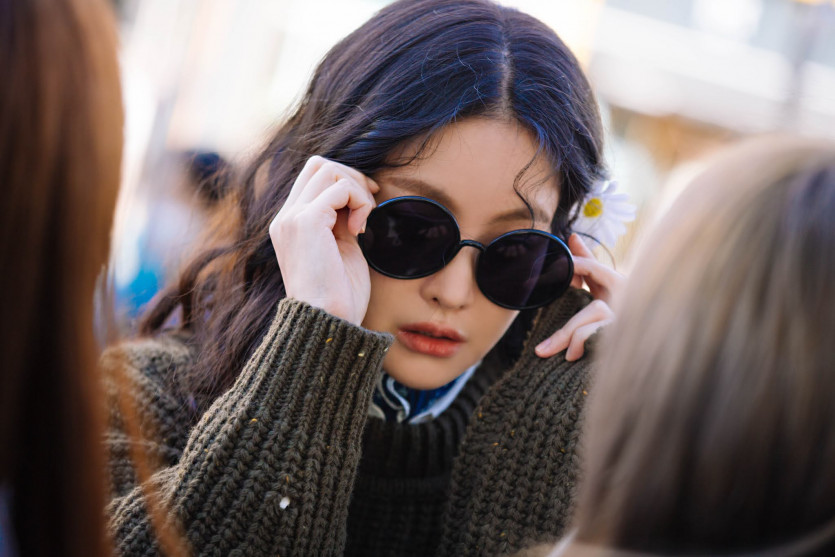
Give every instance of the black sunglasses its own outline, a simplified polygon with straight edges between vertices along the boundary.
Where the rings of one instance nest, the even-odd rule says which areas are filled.
[[[536,229],[523,229],[511,231],[496,238],[486,246],[473,240],[461,240],[459,227],[452,213],[442,205],[430,199],[416,196],[407,196],[387,200],[372,210],[367,220],[365,232],[358,237],[360,247],[370,267],[387,276],[400,279],[417,279],[436,273],[446,266],[464,246],[470,246],[479,250],[475,274],[478,287],[491,302],[509,309],[520,310],[540,307],[561,296],[569,286],[573,276],[573,262],[568,246],[554,235]]]

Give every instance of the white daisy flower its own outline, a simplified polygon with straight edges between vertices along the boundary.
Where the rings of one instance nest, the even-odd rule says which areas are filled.
[[[625,224],[635,220],[636,208],[630,201],[628,195],[624,193],[617,193],[617,181],[601,181],[596,183],[587,196],[581,201],[578,211],[578,216],[574,224],[574,231],[588,236],[609,248],[613,248],[617,240],[626,230]]]

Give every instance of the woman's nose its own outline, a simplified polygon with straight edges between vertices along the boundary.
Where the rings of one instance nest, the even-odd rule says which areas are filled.
[[[423,279],[423,283],[421,287],[421,293],[425,299],[439,305],[445,309],[461,309],[473,303],[477,294],[477,285],[475,281],[475,265],[479,250],[466,246],[461,248],[452,260],[443,269]]]

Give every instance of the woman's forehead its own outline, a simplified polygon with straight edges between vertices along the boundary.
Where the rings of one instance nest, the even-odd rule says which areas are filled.
[[[549,223],[557,208],[559,193],[557,176],[546,157],[542,156],[531,134],[523,127],[514,121],[479,118],[472,118],[454,123],[440,131],[423,152],[416,152],[426,141],[415,141],[405,147],[397,156],[408,157],[409,164],[388,169],[379,173],[377,177],[383,187],[392,190],[384,192],[386,198],[407,194],[429,197],[447,206],[458,216],[478,215],[482,218],[505,217],[510,221],[516,212],[522,220],[531,220],[526,202],[531,205],[536,220]]]

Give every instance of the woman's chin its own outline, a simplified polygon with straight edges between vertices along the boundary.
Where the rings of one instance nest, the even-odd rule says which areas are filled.
[[[414,354],[395,343],[389,351],[384,361],[383,366],[387,374],[400,383],[410,388],[420,390],[432,390],[443,386],[449,383],[466,371],[470,367],[450,359],[434,357],[423,354]]]

